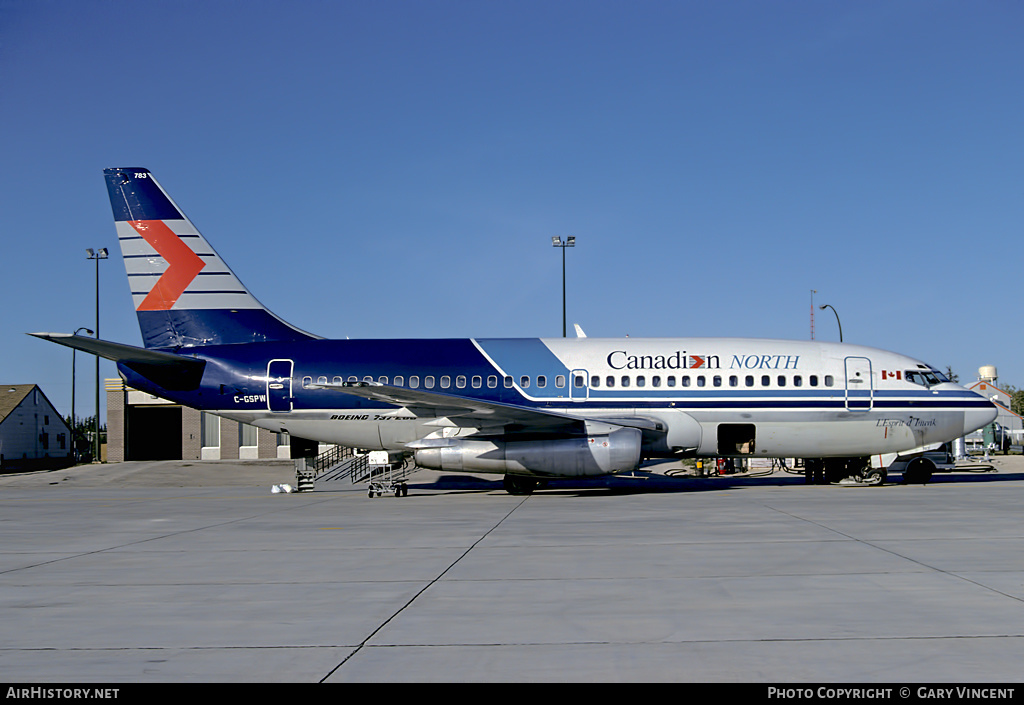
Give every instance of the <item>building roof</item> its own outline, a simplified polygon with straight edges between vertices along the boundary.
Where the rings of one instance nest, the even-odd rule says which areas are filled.
[[[975,382],[967,386],[968,389],[975,389],[980,386],[988,388],[989,387],[1005,395],[1010,396],[1009,393],[1002,389],[992,382],[987,380],[978,380]]]
[[[33,384],[0,385],[0,422],[6,419],[8,415],[14,411],[37,385]]]

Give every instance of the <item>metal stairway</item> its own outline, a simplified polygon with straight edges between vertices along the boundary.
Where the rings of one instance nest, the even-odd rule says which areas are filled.
[[[406,480],[417,468],[404,461],[397,470],[389,465],[382,465],[371,463],[371,455],[367,453],[357,453],[356,449],[340,446],[335,446],[314,457],[294,459],[298,492],[313,491],[315,482],[332,482],[349,478],[352,484],[369,482],[369,494],[380,496],[384,490],[394,491],[397,496],[407,494]]]

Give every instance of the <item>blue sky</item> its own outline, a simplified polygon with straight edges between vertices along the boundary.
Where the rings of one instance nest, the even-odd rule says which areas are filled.
[[[507,337],[561,335],[561,255],[549,238],[574,234],[578,246],[567,252],[568,316],[591,336],[747,336],[809,339],[811,301],[836,307],[846,340],[911,354],[973,382],[979,365],[996,364],[1002,382],[1024,387],[1021,226],[1024,221],[1024,4],[1019,2],[871,1],[451,1],[5,0],[0,3],[0,215],[4,231],[0,382],[37,382],[64,414],[71,408],[70,351],[23,334],[94,326],[94,269],[85,248],[118,248],[101,170],[113,166],[149,168],[259,299],[290,323],[328,337]],[[140,338],[119,257],[101,263],[101,337],[136,344]],[[816,339],[837,340],[835,316],[816,311]],[[79,360],[79,398],[91,405],[92,364]],[[105,360],[100,375],[117,376]]]

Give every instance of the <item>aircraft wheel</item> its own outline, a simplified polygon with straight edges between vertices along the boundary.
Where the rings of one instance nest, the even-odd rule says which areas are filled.
[[[516,495],[529,495],[536,489],[537,481],[531,478],[511,475],[505,475],[503,481],[504,488],[509,494]]]
[[[925,484],[930,480],[935,467],[933,462],[926,458],[920,457],[912,460],[908,465],[903,475],[904,483],[911,484]]]
[[[881,485],[885,482],[887,475],[885,468],[878,468],[868,471],[864,476],[864,480],[866,484],[874,486]]]

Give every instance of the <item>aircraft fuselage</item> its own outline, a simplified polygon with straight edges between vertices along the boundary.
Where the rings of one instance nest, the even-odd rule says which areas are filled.
[[[466,399],[591,419],[642,419],[644,457],[675,455],[775,457],[832,457],[900,452],[959,437],[989,416],[993,406],[979,395],[935,376],[931,385],[907,379],[916,374],[938,375],[933,368],[903,355],[851,344],[728,338],[656,339],[557,339],[325,340],[208,346],[189,351],[208,362],[200,387],[186,392],[164,390],[122,366],[128,384],[193,407],[278,432],[367,449],[408,451],[410,443],[449,427],[448,436],[480,432],[480,414],[466,413],[459,402]],[[452,412],[425,413],[417,404],[397,404],[345,393],[343,385],[356,383],[429,392],[442,407],[445,396],[452,398]]]

